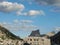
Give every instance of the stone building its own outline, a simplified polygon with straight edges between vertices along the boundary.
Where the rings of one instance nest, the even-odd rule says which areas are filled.
[[[23,39],[22,39],[19,37],[15,35],[5,28],[1,26],[0,27],[0,45],[23,45]]]
[[[58,33],[51,37],[51,45],[60,45],[60,32],[58,32]]]
[[[31,45],[51,45],[50,36],[53,36],[53,33],[50,33],[41,35],[39,31],[40,30],[35,30],[37,31],[32,31],[32,32],[29,36],[24,39],[24,40],[30,44]],[[50,35],[49,36],[49,34],[50,34]]]
[[[58,38],[59,36],[58,34],[60,34],[59,32],[58,34],[54,35],[54,32],[50,32],[50,33],[44,34],[42,35],[40,34],[39,30],[33,31],[31,32],[31,34],[27,37],[24,40],[10,32],[8,29],[5,28],[4,27],[0,26],[0,45],[23,45],[26,41],[28,44],[30,44],[30,45],[51,45],[51,42],[55,42],[52,39],[56,39],[57,38],[57,41],[58,39],[60,40],[60,39]],[[50,38],[52,36],[51,41]],[[55,38],[52,38],[55,37]],[[58,36],[56,37],[56,36]],[[59,43],[60,44],[60,42]],[[53,36],[54,35],[54,36]],[[56,42],[57,43],[57,42]]]

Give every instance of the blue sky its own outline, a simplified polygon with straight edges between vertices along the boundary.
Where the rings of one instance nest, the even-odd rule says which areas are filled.
[[[28,36],[31,32],[31,31],[39,29],[41,34],[44,34],[49,32],[58,30],[59,32],[60,28],[60,0],[55,1],[57,0],[54,1],[54,0],[49,1],[51,0],[0,0],[0,25],[1,25],[6,28],[8,29],[13,33],[18,36],[22,37],[23,38]]]

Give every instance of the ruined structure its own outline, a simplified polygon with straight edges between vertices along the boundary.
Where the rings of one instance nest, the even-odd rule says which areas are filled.
[[[60,32],[58,32],[58,33],[51,37],[51,45],[60,45]]]
[[[35,30],[37,31],[32,31],[30,35],[28,36],[31,37],[40,37],[40,33],[39,30]]]
[[[25,41],[29,43],[31,45],[51,45],[50,36],[53,36],[55,34],[51,32],[47,34],[43,34],[41,35],[39,31],[40,30],[35,30],[34,32],[33,30],[29,36],[25,38]],[[47,44],[47,42],[48,42],[48,43]]]
[[[1,26],[0,27],[0,45],[22,45],[23,43],[23,39],[22,39],[19,37],[10,32],[9,30]]]

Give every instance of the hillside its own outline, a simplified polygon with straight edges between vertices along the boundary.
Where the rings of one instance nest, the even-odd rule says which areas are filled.
[[[24,40],[10,32],[9,30],[4,27],[0,26],[0,32],[1,30],[2,34],[7,35],[4,37],[9,38],[15,40],[15,39],[22,40]]]

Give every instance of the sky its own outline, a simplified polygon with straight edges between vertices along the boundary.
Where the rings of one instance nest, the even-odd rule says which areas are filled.
[[[30,35],[31,32],[35,30],[38,30],[39,29],[41,34],[45,34],[49,32],[55,31],[55,32],[60,30],[60,0],[0,0],[0,25],[6,28],[10,31],[16,35],[22,37],[20,38],[28,37],[26,36]]]

